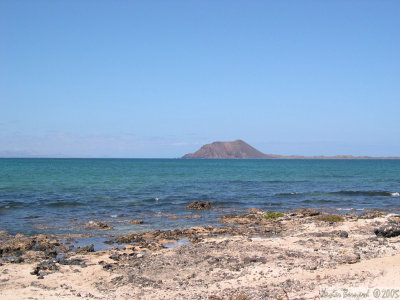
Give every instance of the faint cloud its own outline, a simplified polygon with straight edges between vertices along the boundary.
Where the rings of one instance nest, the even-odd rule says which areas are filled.
[[[88,134],[80,134],[64,131],[49,130],[42,135],[28,135],[21,133],[0,137],[0,156],[42,156],[65,157],[175,157],[180,156],[192,150],[194,146],[199,145],[198,141],[187,142],[180,139],[173,135],[163,136],[147,136],[140,137],[135,134],[129,133],[112,134],[100,132],[95,132]]]

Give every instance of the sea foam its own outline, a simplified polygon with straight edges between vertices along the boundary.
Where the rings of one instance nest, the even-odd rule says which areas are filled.
[[[400,197],[400,193],[399,192],[395,192],[390,194],[392,195],[390,196],[395,197]]]

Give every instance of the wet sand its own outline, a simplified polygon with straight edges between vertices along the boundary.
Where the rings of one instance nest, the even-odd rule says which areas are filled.
[[[222,227],[209,226],[170,231],[155,231],[119,236],[112,241],[126,244],[123,248],[94,252],[92,247],[82,247],[76,251],[68,252],[69,246],[62,243],[57,239],[42,235],[33,237],[1,235],[0,299],[279,299],[318,298],[320,286],[400,286],[400,216],[391,214],[371,213],[359,216],[349,214],[342,217],[323,215],[317,211],[305,210],[276,216],[257,210],[252,210],[246,214],[221,217]],[[176,247],[166,249],[165,245]]]

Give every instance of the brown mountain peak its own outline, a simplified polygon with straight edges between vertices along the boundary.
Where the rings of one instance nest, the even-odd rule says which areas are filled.
[[[183,158],[196,158],[219,159],[258,159],[271,158],[248,144],[242,140],[239,139],[231,142],[215,142],[202,146],[199,150],[194,153],[184,155]]]
[[[271,154],[265,154],[256,149],[240,139],[230,142],[221,142],[219,141],[203,145],[199,150],[194,153],[184,155],[182,158],[193,158],[216,159],[400,159],[400,157],[381,157],[359,156],[346,155],[326,156],[304,156],[294,155],[286,156]]]

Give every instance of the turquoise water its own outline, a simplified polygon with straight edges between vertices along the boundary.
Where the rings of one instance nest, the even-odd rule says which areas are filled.
[[[351,211],[360,212],[365,209],[376,208],[400,212],[400,160],[192,160],[170,159],[0,159],[0,230],[6,230],[10,233],[70,233],[87,232],[83,224],[93,221],[103,221],[113,226],[114,230],[97,234],[116,234],[153,229],[167,229],[217,223],[218,216],[235,211],[240,212],[252,207],[270,210],[289,210],[301,207],[313,207],[337,210],[341,212]],[[184,206],[196,200],[211,201],[214,209],[208,211],[187,211]],[[127,219],[143,219],[145,224],[137,225],[127,223]],[[200,214],[202,219],[185,219],[184,215]],[[167,218],[170,213],[177,215],[179,219]]]

